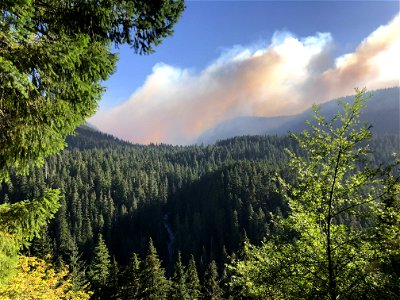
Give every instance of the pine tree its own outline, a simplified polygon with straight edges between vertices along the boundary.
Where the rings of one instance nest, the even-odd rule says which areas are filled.
[[[208,266],[208,267],[205,273],[204,280],[204,287],[203,285],[204,290],[203,297],[204,299],[213,300],[222,299],[223,291],[221,287],[220,286],[220,281],[218,273],[216,264],[214,260],[212,260]]]
[[[186,283],[190,299],[200,299],[201,297],[201,287],[200,282],[197,271],[195,260],[193,255],[191,255],[188,265],[187,270],[187,283]]]
[[[175,264],[173,279],[170,299],[181,300],[191,299],[190,296],[187,286],[186,287],[187,281],[187,275],[184,267],[181,261],[181,255],[179,251],[178,256],[178,258]]]
[[[32,242],[30,249],[32,252],[33,256],[43,259],[48,255],[52,256],[54,251],[52,243],[50,237],[48,229],[48,226],[44,226],[46,227],[43,227],[40,233],[40,237],[35,238]]]
[[[139,299],[139,293],[141,289],[141,262],[137,254],[133,253],[131,260],[128,266],[124,271],[122,282],[119,295],[120,295],[122,299]]]
[[[94,290],[93,298],[99,298],[103,295],[106,290],[106,288],[108,281],[111,263],[110,256],[107,247],[103,238],[101,234],[99,234],[98,241],[94,249],[94,257],[89,268],[88,275],[90,279],[91,284]]]
[[[72,238],[71,235],[66,215],[67,215],[67,205],[65,200],[63,196],[60,202],[61,206],[56,215],[55,220],[57,228],[56,231],[58,235],[57,237],[58,239],[58,244],[60,249],[60,253],[63,257],[72,250],[73,244],[74,243]]]
[[[158,255],[154,246],[151,238],[150,238],[148,250],[148,253],[145,260],[144,259],[140,277],[141,281],[141,289],[139,294],[139,298],[144,299],[155,300],[159,300],[166,299],[170,288],[170,283],[165,277],[165,270],[161,266],[161,262],[158,257]]]
[[[81,255],[77,246],[75,242],[73,244],[69,259],[69,264],[71,272],[71,278],[72,288],[74,291],[78,291],[87,288],[89,284],[86,278],[86,267],[85,262],[81,259]]]
[[[118,299],[120,287],[120,273],[118,264],[114,256],[113,258],[110,267],[107,285],[107,290],[106,295],[102,298],[113,299]]]

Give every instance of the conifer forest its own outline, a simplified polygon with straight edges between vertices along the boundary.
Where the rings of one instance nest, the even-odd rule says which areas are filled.
[[[191,136],[174,145],[157,141],[144,145],[106,134],[91,123],[112,75],[116,74],[119,55],[151,55],[165,39],[172,39],[177,21],[191,19],[182,14],[188,5],[182,0],[139,1],[133,0],[2,0],[0,19],[0,299],[88,300],[171,299],[183,300],[256,299],[400,299],[400,172],[399,87],[384,84],[393,73],[368,64],[368,55],[378,50],[378,62],[385,62],[385,38],[374,44],[381,34],[391,43],[397,39],[389,29],[400,22],[400,16],[375,31],[353,52],[325,62],[332,49],[319,48],[332,41],[329,32],[299,39],[289,34],[279,38],[279,33],[273,34],[271,45],[261,51],[228,52],[199,72],[158,63],[130,99],[146,95],[135,108],[145,125],[123,128],[128,131],[153,130],[156,124],[178,121],[161,132],[166,137],[195,132],[197,144]],[[334,90],[353,83],[359,72],[370,72],[369,77],[378,76],[374,98],[362,87],[342,100],[317,99],[321,105],[312,105],[293,92],[287,98],[282,91],[297,91],[310,98],[310,91],[331,96]],[[288,103],[295,108],[287,114],[246,115],[248,107],[279,109]],[[293,51],[286,46],[302,48],[305,63],[294,71],[288,67],[299,62],[291,57],[283,71],[278,69]],[[257,93],[246,89],[259,85],[276,103],[261,101]],[[130,117],[129,105],[120,104],[110,111]],[[270,80],[269,90],[282,83],[277,92],[269,94],[264,87]],[[254,70],[273,76],[267,80],[254,75]],[[306,73],[312,77],[303,87],[300,78]],[[192,54],[187,50],[185,55],[175,54],[183,61]],[[147,96],[146,83],[156,88]],[[219,121],[219,110],[228,107]],[[262,0],[257,5],[276,5]],[[165,117],[159,112],[172,113],[173,117]],[[239,134],[247,130],[257,134]],[[149,111],[157,113],[147,119]],[[184,101],[172,102],[182,96]],[[185,31],[179,26],[178,35]]]
[[[67,138],[68,148],[59,154],[48,158],[43,166],[30,169],[28,176],[10,175],[10,181],[1,185],[0,197],[5,204],[15,203],[20,199],[37,199],[48,189],[60,190],[60,207],[49,224],[40,228],[40,237],[35,237],[28,248],[23,250],[24,255],[37,257],[50,262],[57,268],[69,266],[74,289],[89,287],[94,299],[208,299],[267,298],[269,292],[255,289],[264,277],[260,274],[252,290],[245,286],[251,282],[248,263],[262,263],[259,251],[267,251],[273,235],[294,241],[297,235],[295,229],[281,229],[276,218],[288,218],[292,209],[282,189],[281,179],[292,185],[299,182],[289,163],[292,155],[305,156],[306,152],[295,139],[287,136],[244,136],[218,142],[214,145],[204,146],[133,145],[101,133],[86,126],[81,126],[75,135]],[[335,222],[362,232],[378,222],[393,222],[395,237],[377,245],[374,251],[393,250],[387,261],[364,261],[362,265],[374,264],[373,276],[385,275],[392,290],[385,288],[389,298],[396,299],[398,284],[398,216],[398,189],[388,204],[393,210],[387,220],[379,215],[372,218],[366,212],[340,215]],[[399,136],[375,136],[370,142],[371,153],[368,158],[375,167],[392,163],[392,154],[399,142]],[[263,276],[278,276],[274,272]],[[318,292],[310,288],[311,295]],[[264,272],[260,267],[256,272]],[[381,228],[384,232],[390,228]]]

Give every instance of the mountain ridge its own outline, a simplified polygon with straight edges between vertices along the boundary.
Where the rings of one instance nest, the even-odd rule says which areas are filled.
[[[313,110],[310,108],[296,115],[290,116],[262,117],[246,116],[242,116],[222,122],[202,134],[197,140],[197,144],[212,144],[218,141],[236,136],[247,135],[284,135],[290,132],[298,132],[306,129],[305,120],[312,120]],[[373,126],[372,132],[382,134],[396,134],[400,132],[400,87],[392,87],[369,92],[372,94],[360,119],[369,123]],[[354,97],[354,95],[328,101],[319,105],[321,110],[322,115],[327,117],[332,116],[339,108],[338,99],[349,103]]]

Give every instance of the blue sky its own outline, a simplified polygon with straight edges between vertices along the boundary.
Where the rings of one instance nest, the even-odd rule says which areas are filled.
[[[166,38],[153,54],[144,56],[135,55],[129,47],[119,47],[119,60],[116,71],[105,84],[107,90],[100,104],[100,109],[107,109],[127,99],[144,81],[146,76],[150,74],[154,65],[161,62],[179,67],[199,69],[218,57],[221,52],[235,45],[249,45],[269,41],[276,30],[287,30],[299,36],[307,36],[312,35],[316,32],[330,32],[335,40],[337,53],[342,54],[352,51],[362,39],[379,26],[390,20],[399,10],[399,1],[394,1],[188,1],[186,9],[176,26],[174,36]]]
[[[325,101],[351,93],[354,87],[377,88],[398,82],[400,66],[390,63],[399,46],[398,28],[399,1],[188,1],[186,9],[175,27],[174,35],[165,39],[153,55],[137,56],[127,47],[121,47],[116,71],[105,84],[107,90],[100,103],[99,112],[90,121],[102,130],[133,142],[163,142],[177,144],[191,144],[201,132],[227,119],[242,115],[283,115],[297,113],[313,103]],[[294,92],[300,96],[287,100]],[[374,70],[374,64],[379,64],[379,70]]]

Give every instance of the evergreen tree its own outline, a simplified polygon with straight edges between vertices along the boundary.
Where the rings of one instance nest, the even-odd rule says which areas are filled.
[[[94,249],[94,254],[93,252],[94,257],[90,265],[88,273],[89,278],[94,291],[93,298],[99,298],[99,300],[106,291],[109,277],[110,271],[111,262],[109,253],[107,247],[101,234],[99,234],[98,241]]]
[[[1,114],[0,135],[0,180],[7,176],[8,169],[16,166],[20,170],[26,170],[31,164],[42,163],[44,158],[59,151],[64,148],[66,135],[70,133],[89,116],[93,114],[104,89],[100,83],[114,72],[117,56],[111,49],[111,43],[116,45],[127,44],[136,52],[142,54],[151,53],[154,46],[173,33],[173,28],[184,8],[183,1],[134,2],[130,1],[88,1],[23,0],[19,1],[0,1],[0,44],[3,45],[0,50],[0,84],[1,94],[0,108]]]
[[[165,270],[161,266],[161,262],[158,257],[158,255],[154,246],[151,238],[150,238],[148,250],[148,253],[145,260],[142,262],[143,266],[142,267],[140,281],[141,279],[141,287],[139,295],[139,298],[144,299],[154,300],[158,300],[167,299],[168,294],[170,287],[170,283],[165,277]]]
[[[49,235],[48,226],[44,226],[40,232],[40,237],[34,238],[31,245],[30,249],[33,256],[43,259],[48,255],[52,256],[54,253],[53,245]]]
[[[65,200],[62,196],[60,203],[61,204],[60,208],[57,212],[55,218],[57,237],[60,253],[63,257],[65,257],[67,253],[71,252],[71,251],[73,247],[73,239],[71,236],[70,230],[67,219],[66,214],[67,216],[67,205]]]
[[[199,259],[199,273],[203,274],[210,261],[215,258],[218,270],[223,270],[224,250],[231,255],[240,248],[244,250],[235,253],[238,261],[248,261],[256,251],[251,244],[261,245],[261,236],[270,230],[267,240],[271,243],[271,236],[281,234],[290,240],[298,234],[283,227],[276,220],[288,216],[288,207],[276,191],[274,176],[276,171],[289,183],[296,183],[296,172],[287,168],[288,156],[282,149],[286,147],[299,155],[306,151],[298,151],[297,144],[286,137],[243,137],[222,141],[214,145],[180,147],[161,145],[142,146],[130,144],[82,126],[78,131],[79,135],[68,139],[69,148],[59,155],[50,157],[46,161],[46,172],[41,168],[32,169],[33,176],[20,176],[12,173],[9,182],[3,182],[0,186],[0,203],[7,202],[8,208],[19,199],[27,199],[36,195],[48,187],[58,187],[64,196],[63,209],[48,227],[49,241],[56,261],[61,257],[71,265],[69,254],[72,250],[70,241],[76,241],[82,254],[82,259],[90,263],[96,241],[96,233],[102,232],[110,250],[121,265],[120,291],[125,293],[132,282],[132,299],[139,298],[140,284],[128,276],[126,265],[132,252],[142,253],[146,251],[143,239],[152,235],[156,244],[160,246],[160,258],[167,259],[166,236],[162,216],[168,213],[171,228],[175,237],[174,248],[181,249],[184,262],[190,257],[190,252]],[[339,214],[337,222],[358,230],[371,229],[372,223],[377,224],[375,232],[376,254],[385,253],[386,259],[376,259],[372,266],[379,269],[385,279],[380,282],[381,288],[374,293],[391,292],[398,286],[398,241],[389,232],[398,232],[399,205],[396,198],[387,197],[380,204],[382,212],[367,218],[349,214]],[[370,154],[375,165],[392,160],[391,153],[398,151],[399,136],[385,136],[376,138],[369,143],[376,152]],[[261,290],[270,284],[261,274],[242,281],[252,283]],[[289,250],[279,259],[277,249],[265,256],[280,262],[291,256]],[[240,246],[240,233],[246,230],[250,237]],[[0,252],[7,253],[10,242],[0,244]],[[231,295],[240,299],[240,288],[236,287]],[[279,278],[279,274],[270,270],[270,279]],[[159,200],[164,196],[169,197],[166,204]],[[396,189],[396,185],[388,183],[386,187]],[[187,283],[188,291],[191,283],[196,281],[188,279]],[[271,212],[279,216],[271,220]],[[253,270],[263,270],[263,266],[258,266]],[[248,220],[252,210],[253,221]],[[130,299],[121,295],[116,295],[122,299]],[[15,259],[19,247],[15,247]],[[40,218],[35,217],[30,221],[34,222]],[[255,272],[245,271],[249,276]],[[281,279],[276,286],[285,282]],[[276,270],[286,270],[278,266]],[[36,184],[41,187],[34,190]],[[376,295],[370,290],[369,295]],[[32,254],[38,253],[31,249]],[[153,222],[148,220],[162,220]]]
[[[58,198],[59,200],[59,190],[47,190],[43,198],[30,201],[23,201],[13,204],[4,204],[0,205],[0,285],[5,278],[10,275],[15,268],[18,260],[18,252],[23,246],[27,247],[32,239],[39,236],[41,228],[52,218],[59,207]]]
[[[204,283],[203,287],[204,291],[203,295],[203,299],[212,300],[222,299],[223,293],[223,291],[220,285],[220,281],[218,273],[217,266],[214,260],[212,260],[208,266],[208,267],[205,273],[204,279]]]
[[[120,279],[119,267],[117,262],[113,256],[113,258],[110,267],[110,268],[107,285],[107,291],[103,297],[105,299],[119,299],[119,294],[121,280]]]
[[[184,267],[181,261],[181,256],[180,251],[178,254],[178,258],[175,264],[174,270],[174,274],[172,280],[172,286],[170,299],[180,300],[191,299],[187,286],[187,275]]]
[[[128,299],[126,300],[135,299],[139,299],[139,293],[141,289],[141,262],[137,254],[133,252],[132,258],[128,266],[124,272],[122,280],[122,284],[119,295],[120,295],[122,299]]]
[[[187,270],[187,281],[186,285],[188,290],[190,300],[191,299],[200,299],[201,297],[201,287],[200,282],[197,271],[195,260],[193,255],[191,255],[188,265]]]
[[[71,277],[72,289],[75,291],[86,289],[89,285],[86,277],[86,268],[85,263],[82,259],[77,246],[75,242],[73,244],[69,259],[69,264],[71,272]]]
[[[111,49],[111,42],[116,45],[127,44],[140,54],[151,53],[154,46],[173,33],[172,27],[176,23],[184,8],[184,1],[160,1],[156,3],[143,1],[91,1],[19,0],[0,2],[0,103],[0,182],[10,179],[10,171],[15,170],[19,173],[26,173],[32,165],[43,165],[45,158],[62,150],[65,146],[65,137],[94,112],[104,88],[100,83],[114,72],[117,58]],[[42,193],[46,200],[51,200],[52,204],[46,212],[39,204],[41,215],[35,215],[39,211],[29,210],[31,203],[21,202],[25,206],[21,214],[31,222],[32,231],[25,236],[17,236],[15,232],[8,231],[9,224],[0,224],[0,281],[16,267],[17,253],[23,243],[31,239],[31,232],[35,233],[37,225],[35,219],[50,218],[56,210],[58,195],[50,190]],[[9,211],[9,206],[0,207],[0,218],[5,211]],[[36,197],[41,192],[37,185],[32,194]],[[17,231],[26,231],[25,227]]]

